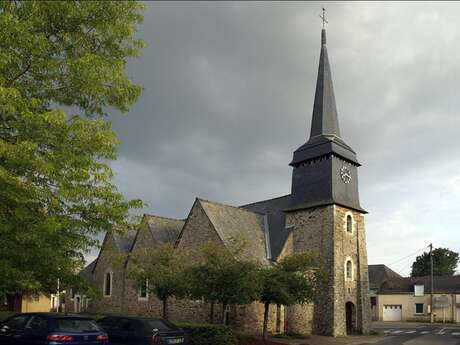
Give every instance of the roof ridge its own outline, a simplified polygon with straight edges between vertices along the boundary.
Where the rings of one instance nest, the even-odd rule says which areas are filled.
[[[236,206],[226,204],[205,199],[200,198],[196,198],[201,202],[206,202],[208,203],[226,207],[234,208],[234,209],[242,211],[259,215],[263,216],[265,214],[263,213],[258,212],[250,210],[249,210]]]
[[[144,216],[160,218],[165,219],[179,221],[184,221],[187,219],[182,219],[169,217],[161,216],[154,214],[150,214],[144,213]]]
[[[279,199],[286,197],[291,196],[291,194],[287,194],[282,196],[272,198],[259,201],[246,204],[244,204],[238,207],[241,208],[247,206],[254,205],[256,204],[265,202],[274,200]]]

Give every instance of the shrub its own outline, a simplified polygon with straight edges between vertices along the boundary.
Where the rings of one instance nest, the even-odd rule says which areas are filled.
[[[213,324],[191,323],[174,323],[179,327],[187,331],[191,338],[191,345],[237,345],[237,340],[233,332],[230,327],[222,325]]]
[[[258,339],[254,334],[250,333],[235,332],[235,335],[237,339],[239,344],[253,341],[257,339]]]
[[[0,311],[0,321],[1,321],[12,315],[17,314],[16,312],[6,311]]]

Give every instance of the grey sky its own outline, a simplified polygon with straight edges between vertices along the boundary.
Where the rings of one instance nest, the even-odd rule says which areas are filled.
[[[141,198],[149,204],[144,212],[185,218],[196,196],[236,205],[287,194],[290,190],[291,169],[288,165],[294,150],[304,142],[309,132],[320,45],[321,21],[318,16],[324,3],[229,2],[225,3],[149,2],[139,34],[148,44],[141,58],[129,62],[128,74],[145,88],[143,95],[127,116],[112,115],[114,127],[122,141],[119,158],[113,165],[120,190],[129,198]],[[434,245],[460,250],[460,163],[457,133],[459,128],[460,30],[458,23],[459,3],[351,3],[326,3],[329,24],[327,28],[328,46],[342,136],[355,150],[362,165],[359,172],[361,205],[370,212],[366,218],[369,262],[389,264],[423,247],[432,241]],[[408,273],[413,256],[392,266],[401,273]]]

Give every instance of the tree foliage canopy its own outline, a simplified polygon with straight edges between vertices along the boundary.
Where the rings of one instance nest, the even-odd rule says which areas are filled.
[[[173,245],[166,244],[153,249],[138,250],[130,259],[132,263],[132,268],[130,274],[140,285],[147,281],[147,290],[157,296],[163,303],[163,317],[167,319],[167,300],[174,296],[180,298],[185,296],[187,292],[186,270],[189,265],[188,254],[184,251],[175,250]]]
[[[322,282],[323,276],[322,271],[318,270],[318,265],[314,257],[306,253],[293,254],[284,258],[276,265],[263,268],[259,272],[260,292],[259,300],[264,304],[265,311],[264,313],[263,336],[265,340],[267,336],[268,327],[267,327],[270,304],[288,305],[301,304],[314,301],[317,294],[318,284]]]
[[[456,271],[459,259],[459,254],[450,250],[446,248],[438,248],[433,250],[432,254],[433,256],[433,276],[453,276]],[[430,256],[429,252],[426,252],[421,255],[417,257],[415,262],[413,263],[412,268],[411,276],[429,276],[431,271]]]
[[[239,258],[231,249],[214,243],[209,243],[203,247],[203,259],[198,263],[194,265],[190,268],[189,277],[190,287],[189,292],[193,298],[197,299],[202,298],[206,301],[212,303],[216,302],[222,304],[224,308],[229,305],[250,303],[258,298],[259,289],[258,268],[254,262]]]
[[[312,256],[306,253],[300,253],[298,254],[293,254],[284,258],[276,265],[265,268],[260,271],[261,286],[260,301],[264,303],[288,305],[301,304],[308,302],[313,301],[315,294],[316,285],[321,276],[321,272],[317,270],[317,264]]]
[[[0,277],[0,293],[36,290],[54,290],[58,276],[64,285],[83,264],[83,253],[95,245],[95,235],[102,231],[111,231],[113,227],[126,225],[129,209],[143,205],[139,200],[126,201],[112,182],[113,174],[107,162],[116,158],[118,140],[105,116],[110,108],[127,111],[140,95],[141,88],[130,81],[124,72],[128,58],[137,56],[143,43],[135,38],[136,27],[141,20],[142,4],[131,1],[0,1]],[[68,114],[58,106],[65,106],[72,111]]]

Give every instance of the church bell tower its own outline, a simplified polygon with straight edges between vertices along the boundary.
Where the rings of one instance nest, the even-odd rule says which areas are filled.
[[[305,320],[305,313],[310,313],[312,329],[314,333],[337,336],[353,333],[368,333],[370,324],[369,286],[364,221],[365,210],[360,206],[358,188],[358,162],[355,151],[342,139],[340,131],[331,73],[326,44],[326,32],[323,27],[321,34],[321,49],[312,118],[310,135],[307,141],[295,151],[290,165],[293,167],[290,205],[286,211],[286,225],[292,229],[294,252],[314,252],[320,257],[321,266],[327,276],[327,286],[320,297],[320,302],[315,304],[312,312],[298,309],[289,317],[292,327],[301,330],[300,320]]]

